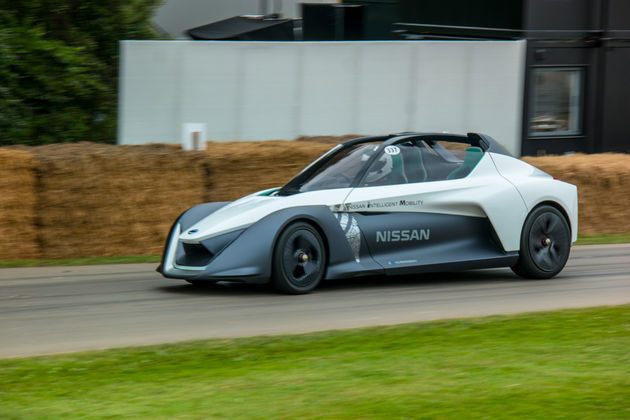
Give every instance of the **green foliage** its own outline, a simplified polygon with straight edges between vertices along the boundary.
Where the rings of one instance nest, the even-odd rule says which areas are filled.
[[[112,95],[102,78],[93,76],[99,73],[101,65],[81,47],[73,47],[56,40],[46,39],[44,28],[27,20],[21,25],[16,25],[16,20],[4,12],[0,18],[0,81],[0,144],[20,143],[27,144],[40,144],[66,141],[81,140],[83,136],[88,135],[97,112],[104,112],[99,101]]]
[[[134,0],[105,2],[93,0],[1,0],[0,5],[0,145],[13,144],[42,144],[58,142],[88,141],[115,142],[117,104],[118,41],[124,39],[145,39],[158,37],[149,22],[154,8],[162,0]]]

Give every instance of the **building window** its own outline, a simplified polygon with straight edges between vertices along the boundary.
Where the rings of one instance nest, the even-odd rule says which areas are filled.
[[[532,95],[529,128],[529,135],[535,137],[582,135],[583,77],[583,68],[537,68],[532,71]]]

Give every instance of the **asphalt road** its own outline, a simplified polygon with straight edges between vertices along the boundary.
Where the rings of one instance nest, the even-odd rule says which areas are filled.
[[[312,294],[299,296],[278,295],[263,287],[238,284],[226,284],[199,288],[181,281],[165,279],[154,272],[155,264],[0,269],[0,358],[159,343],[192,339],[293,333],[459,317],[630,303],[630,245],[575,246],[567,267],[553,280],[532,281],[518,278],[508,269],[481,270],[463,273],[445,273],[406,277],[384,277],[326,282]]]

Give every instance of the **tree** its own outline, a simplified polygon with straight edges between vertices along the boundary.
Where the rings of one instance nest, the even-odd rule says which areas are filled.
[[[107,142],[115,142],[118,69],[118,41],[124,39],[151,39],[160,38],[149,23],[154,9],[161,0],[133,0],[104,2],[100,0],[0,0],[0,144],[39,144],[85,140]]]

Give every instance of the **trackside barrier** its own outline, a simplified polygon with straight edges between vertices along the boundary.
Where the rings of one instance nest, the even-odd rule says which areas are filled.
[[[176,145],[117,146],[87,143],[53,145],[25,148],[0,148],[0,260],[77,258],[83,257],[160,254],[169,226],[182,211],[200,202],[232,200],[261,189],[284,184],[303,167],[330,148],[333,142],[318,138],[318,141],[284,141],[209,143],[206,151],[183,151]],[[622,154],[577,155],[523,158],[556,178],[578,185],[580,212],[579,227],[581,235],[621,234],[630,232],[630,155]]]

